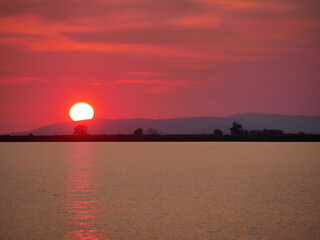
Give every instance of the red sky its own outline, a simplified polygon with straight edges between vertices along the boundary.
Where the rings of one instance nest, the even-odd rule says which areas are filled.
[[[227,116],[235,113],[258,112],[300,115],[320,115],[320,13],[320,4],[318,0],[172,0],[0,0],[0,133],[28,130],[52,123],[69,120],[68,110],[75,102],[86,101],[94,107],[97,118],[164,118],[198,116]]]

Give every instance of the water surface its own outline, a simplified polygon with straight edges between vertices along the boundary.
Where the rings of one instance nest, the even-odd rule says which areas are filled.
[[[165,239],[320,239],[320,143],[169,143],[0,143],[0,239]]]

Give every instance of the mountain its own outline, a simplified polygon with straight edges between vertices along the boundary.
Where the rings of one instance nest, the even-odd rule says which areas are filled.
[[[240,124],[242,120],[246,121],[250,120],[261,124],[267,129],[277,129],[282,130],[287,133],[299,133],[297,132],[313,133],[320,134],[320,116],[309,116],[299,115],[295,116],[289,115],[269,114],[259,113],[246,113],[244,114],[240,114],[232,115],[231,118],[237,118]],[[252,127],[249,126],[246,128],[251,129]]]
[[[200,117],[184,118],[162,119],[144,119],[140,118],[134,119],[119,119],[115,120],[107,119],[97,119],[74,122],[70,121],[50,125],[35,129],[31,131],[16,133],[12,133],[7,135],[27,135],[31,133],[34,135],[68,135],[73,134],[74,127],[80,124],[84,124],[88,126],[88,133],[93,134],[131,134],[136,128],[143,128],[145,131],[151,128],[157,129],[158,132],[164,134],[199,134],[212,133],[214,129],[221,129],[224,133],[229,134],[229,129],[234,121],[242,124],[243,128],[248,130],[277,129],[282,130],[287,133],[296,133],[300,132],[320,134],[320,116],[294,116],[273,114],[253,113],[246,113],[244,114],[237,114],[227,117]]]

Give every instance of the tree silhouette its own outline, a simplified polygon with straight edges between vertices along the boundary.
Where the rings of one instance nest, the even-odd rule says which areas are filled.
[[[74,128],[74,135],[83,136],[84,136],[88,135],[87,131],[88,127],[85,125],[81,124],[77,126]]]
[[[214,135],[219,136],[223,135],[223,132],[219,129],[215,129],[214,131]]]
[[[142,136],[143,134],[143,129],[139,128],[134,131],[134,135],[138,136]]]
[[[233,122],[233,124],[231,128],[230,129],[231,135],[242,135],[244,130],[242,129],[242,125],[237,123],[238,122]]]
[[[152,135],[158,135],[158,133],[157,129],[153,128],[148,129],[145,133],[145,134]]]

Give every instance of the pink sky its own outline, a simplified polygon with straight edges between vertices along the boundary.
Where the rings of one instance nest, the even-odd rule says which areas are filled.
[[[111,0],[1,0],[0,5],[0,133],[28,130],[52,123],[69,120],[68,110],[76,102],[85,101],[94,107],[97,118],[165,118],[199,116],[228,116],[236,113],[257,112],[299,115],[320,115],[320,30],[320,0],[272,0],[268,1],[256,0]]]

